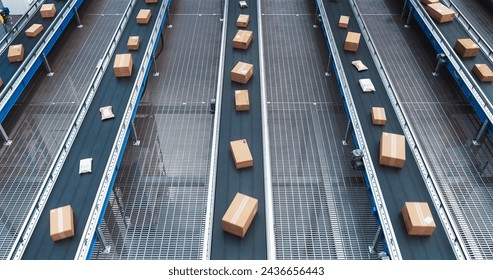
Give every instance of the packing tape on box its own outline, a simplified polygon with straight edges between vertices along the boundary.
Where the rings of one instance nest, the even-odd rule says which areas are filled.
[[[124,56],[120,56],[119,67],[123,67],[124,66],[124,62],[125,58]]]
[[[430,225],[433,220],[433,218],[429,216],[424,216],[421,210],[421,208],[417,202],[415,205],[415,207],[417,212],[420,219],[421,225]]]
[[[391,152],[390,156],[391,158],[389,162],[390,165],[395,165],[396,161],[397,151],[397,135],[393,134],[391,136],[390,142],[391,148]]]
[[[244,196],[238,208],[233,216],[232,221],[233,224],[236,224],[247,203],[249,199],[249,197]]]
[[[383,110],[382,110],[379,108],[375,110],[373,110],[377,112],[376,117],[375,115],[376,119],[380,119],[379,120],[383,118],[382,113]]]

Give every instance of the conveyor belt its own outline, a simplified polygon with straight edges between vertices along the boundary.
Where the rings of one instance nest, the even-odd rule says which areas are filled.
[[[42,18],[39,12],[33,14],[29,21],[23,28],[21,32],[11,41],[9,45],[22,44],[24,47],[24,60],[20,62],[11,63],[7,60],[8,48],[3,51],[0,60],[0,76],[4,82],[0,96],[0,123],[2,122],[40,65],[43,60],[42,52],[47,55],[60,35],[63,31],[74,14],[74,10],[68,10],[72,8],[77,9],[83,2],[83,0],[60,1],[50,0],[46,0],[43,4],[54,4],[58,14],[53,18]],[[44,30],[39,35],[34,38],[26,37],[25,30],[35,23],[43,24]]]
[[[365,134],[368,147],[390,217],[393,228],[403,259],[455,259],[455,256],[431,199],[408,144],[406,144],[406,154],[407,158],[404,168],[398,169],[379,165],[379,148],[380,136],[383,131],[393,133],[404,134],[388,97],[384,86],[366,44],[362,38],[357,53],[344,52],[343,48],[346,35],[348,31],[361,32],[349,3],[345,2],[335,2],[324,0],[325,11],[328,17],[330,27],[335,38],[337,45],[332,47],[337,47],[352,95],[354,103],[360,117],[362,129]],[[429,237],[409,237],[406,231],[401,212],[403,205],[407,201],[423,201],[429,204],[436,222],[437,227],[433,235]],[[371,124],[371,120],[368,116],[372,106],[381,106],[386,108],[387,124],[383,127],[376,127]],[[370,78],[377,90],[373,93],[362,93],[358,80],[362,78]],[[361,59],[370,70],[360,73],[351,65],[351,61]],[[337,28],[340,15],[349,15],[351,18],[348,29]]]
[[[167,8],[168,1],[161,1],[157,4],[147,4],[142,1],[136,1],[134,5],[127,24],[113,54],[128,52],[126,43],[128,36],[138,34],[143,42],[139,50],[132,52],[133,64],[133,75],[129,78],[116,78],[110,66],[102,77],[98,88],[75,138],[43,209],[39,215],[38,221],[32,232],[28,243],[22,255],[22,259],[75,259],[82,241],[88,242],[83,235],[87,226],[93,207],[107,202],[98,200],[100,183],[115,179],[114,177],[105,179],[106,165],[111,158],[112,148],[119,133],[124,117],[128,117],[127,107],[130,103],[129,98],[133,95],[134,83],[138,83],[136,72],[140,74],[142,63],[145,59],[144,55],[149,47],[146,43],[149,39],[154,26],[162,26],[163,22],[156,22],[158,14]],[[74,211],[75,236],[54,243],[49,236],[49,210],[67,204],[71,204]],[[92,174],[79,175],[79,160],[88,157],[93,157]],[[150,22],[146,25],[137,24],[135,18],[139,10],[144,8],[151,10],[152,16]],[[99,107],[112,105],[115,118],[108,121],[102,122],[100,118]],[[115,60],[113,55],[110,65]],[[113,164],[119,165],[119,161]],[[166,4],[166,8],[162,7]]]
[[[481,35],[488,45],[493,46],[493,10],[486,7],[480,2],[484,0],[449,0],[457,6],[463,14],[471,23],[477,30]],[[491,5],[493,5],[493,1]]]
[[[227,1],[224,23],[227,28],[225,40],[224,67],[220,113],[220,122],[215,189],[211,252],[210,258],[215,260],[222,259],[267,259],[266,222],[264,187],[264,173],[263,150],[260,83],[261,79],[259,55],[259,29],[257,11],[257,1],[248,1],[248,8],[241,9],[237,1]],[[242,239],[222,231],[221,220],[229,205],[237,192],[253,197],[258,199],[258,211],[245,237]],[[232,40],[237,32],[236,19],[240,13],[250,14],[250,21],[247,29],[253,31],[253,41],[247,50],[232,49]],[[230,141],[246,139],[253,157],[253,167],[236,170],[229,146]],[[254,72],[252,77],[246,85],[242,85],[232,82],[230,78],[230,72],[238,61],[254,64]],[[234,90],[249,89],[250,110],[246,112],[235,112],[235,105]]]

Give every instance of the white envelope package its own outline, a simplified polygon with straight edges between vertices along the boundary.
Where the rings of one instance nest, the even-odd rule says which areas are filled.
[[[359,83],[363,92],[372,92],[376,91],[374,86],[371,80],[369,79],[361,79],[360,78]]]
[[[90,173],[92,172],[92,158],[87,158],[80,160],[79,174]]]

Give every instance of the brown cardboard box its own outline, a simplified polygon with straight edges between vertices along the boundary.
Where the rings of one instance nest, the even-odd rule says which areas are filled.
[[[50,235],[53,241],[57,241],[74,236],[75,232],[74,224],[73,211],[71,205],[66,205],[61,207],[50,210]]]
[[[402,135],[384,132],[383,132],[381,136],[380,145],[380,154],[379,163],[382,165],[395,167],[402,168],[404,165],[406,157],[405,142],[405,137]]]
[[[25,33],[27,37],[35,37],[40,34],[43,30],[44,29],[42,24],[33,24],[27,29],[26,29]]]
[[[150,9],[140,9],[138,14],[137,15],[136,19],[138,24],[148,24],[150,20],[152,14]]]
[[[248,49],[249,46],[252,41],[253,37],[253,33],[252,31],[244,30],[238,30],[233,40],[232,45],[233,43],[233,48],[242,49]]]
[[[43,4],[40,9],[40,13],[42,18],[51,18],[55,16],[56,12],[56,8],[54,4]]]
[[[435,3],[439,3],[441,1],[437,0],[420,0],[420,2],[426,5]]]
[[[465,58],[470,57],[474,57],[479,53],[480,49],[479,47],[472,39],[468,38],[464,38],[462,39],[458,39],[455,44],[454,46],[454,50],[456,50],[461,56]]]
[[[402,214],[406,227],[407,231],[409,235],[430,236],[434,231],[436,227],[428,203],[424,202],[405,202],[402,210]]]
[[[473,71],[481,82],[492,82],[493,80],[493,73],[491,69],[485,64],[475,64],[473,68]]]
[[[242,140],[231,141],[230,143],[230,147],[235,165],[237,169],[245,168],[254,166],[253,165],[253,158],[250,152],[247,141],[244,139],[240,139]]]
[[[248,111],[249,109],[249,94],[248,90],[236,90],[235,93],[235,105],[236,111]]]
[[[127,49],[130,50],[138,50],[140,45],[140,37],[138,36],[129,36],[127,43]]]
[[[344,28],[345,30],[348,26],[350,17],[348,16],[341,15],[339,20],[338,27],[340,28]]]
[[[439,22],[439,23],[443,23],[453,21],[453,20],[455,16],[455,12],[447,7],[440,3],[434,3],[426,6],[426,10],[432,18]]]
[[[237,27],[247,27],[249,23],[249,15],[244,14],[240,14],[237,19]]]
[[[358,49],[361,36],[361,34],[356,32],[348,32],[345,40],[344,49],[345,51],[349,51],[356,52]]]
[[[381,107],[372,107],[371,112],[372,123],[375,125],[385,125],[387,118],[386,120],[385,108]]]
[[[0,89],[3,85],[3,81],[0,76]]]
[[[145,3],[151,3],[149,4],[158,3],[158,0],[145,0]]]
[[[248,196],[238,192],[229,206],[222,219],[222,226],[223,230],[236,236],[243,238],[251,224],[258,210],[258,199]]]
[[[129,77],[133,74],[132,73],[133,62],[131,54],[116,54],[114,64],[114,72],[116,77]]]
[[[13,45],[9,46],[8,53],[7,57],[9,62],[19,62],[23,60],[24,58],[24,48],[22,44],[16,44],[18,45]]]
[[[238,62],[232,70],[231,73],[231,77],[232,81],[243,84],[246,84],[252,76],[253,74],[253,65],[248,63],[240,62]]]

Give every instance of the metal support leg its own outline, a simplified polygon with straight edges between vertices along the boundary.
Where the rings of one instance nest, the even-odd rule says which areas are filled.
[[[349,121],[348,121],[345,134],[345,138],[342,140],[342,144],[345,146],[349,144],[348,141],[349,134],[351,126],[351,122]]]
[[[435,68],[435,71],[432,73],[434,77],[439,76],[438,72],[441,66],[441,65],[446,63],[446,58],[445,54],[442,53],[437,55],[437,60],[438,58],[437,64]]]
[[[376,248],[378,244],[378,243],[381,239],[383,234],[381,226],[378,226],[378,227],[373,240],[370,246],[369,245],[369,250],[370,254],[372,254],[376,253]]]
[[[327,65],[327,70],[326,68],[325,76],[330,77],[328,76],[332,76],[331,69],[331,55],[329,54]]]
[[[54,73],[53,72],[48,61],[46,56],[44,52],[42,54],[45,67],[48,73],[47,76],[53,76]]]
[[[407,10],[407,1],[409,0],[405,0],[404,3],[404,5],[402,9],[401,18],[404,18],[405,15]]]
[[[136,130],[134,123],[134,121],[132,121],[132,130],[134,135],[134,139],[132,145],[135,146],[139,146],[140,144],[140,140],[138,140],[138,138]]]
[[[106,241],[99,226],[97,228],[97,237],[99,242],[100,242],[104,249],[102,253],[109,253],[111,249],[111,246],[108,246]]]
[[[156,58],[154,54],[153,56],[153,60],[154,70],[153,76],[155,77],[158,77],[159,75],[157,64]]]
[[[171,15],[169,11],[169,8],[168,8],[166,20],[167,22],[167,28],[170,29],[173,27],[171,20]]]
[[[82,26],[80,18],[78,12],[78,11],[74,6],[74,13],[76,20],[77,24],[77,28],[79,28],[79,29],[83,27],[83,24]]]
[[[472,142],[475,146],[481,145],[482,141],[483,141],[489,126],[489,124],[490,124],[488,119],[486,119],[481,126],[476,135],[473,139]]]
[[[12,143],[12,141],[8,136],[6,132],[3,127],[4,126],[0,124],[0,131],[5,141],[4,144],[6,146],[10,146]]]
[[[410,8],[409,11],[408,18],[407,16],[406,24],[403,26],[406,28],[410,28],[410,23],[412,15],[412,8]]]
[[[318,11],[315,11],[315,20],[313,26],[313,28],[318,28],[319,22],[319,16],[320,18]]]

